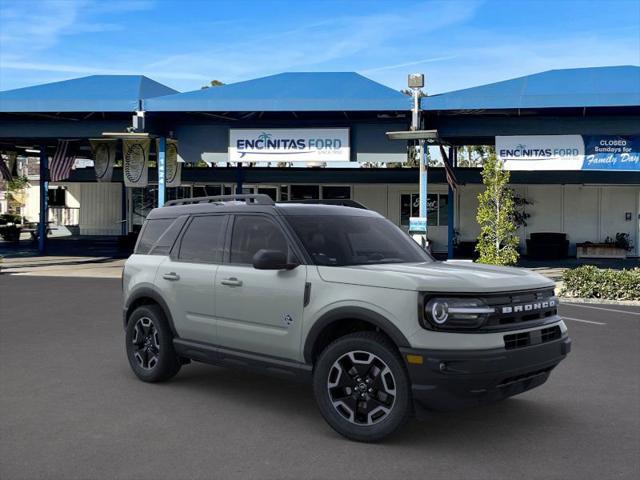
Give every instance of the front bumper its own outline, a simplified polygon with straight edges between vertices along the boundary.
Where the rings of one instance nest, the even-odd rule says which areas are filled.
[[[547,379],[552,369],[570,353],[571,340],[566,334],[555,341],[509,350],[504,348],[476,351],[430,350],[404,348],[400,349],[410,376],[414,400],[420,406],[430,410],[451,410],[493,402],[518,394],[543,384]],[[422,356],[422,364],[413,363]],[[407,361],[407,355],[412,356],[412,362]]]

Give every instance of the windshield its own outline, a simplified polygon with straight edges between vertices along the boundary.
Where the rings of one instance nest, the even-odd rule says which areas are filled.
[[[386,219],[366,216],[329,215],[305,216],[286,216],[288,220],[316,265],[335,266],[364,265],[390,263],[408,263],[432,261],[432,258],[405,233]]]

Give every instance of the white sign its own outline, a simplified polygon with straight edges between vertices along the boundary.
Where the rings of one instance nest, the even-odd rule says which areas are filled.
[[[346,162],[350,161],[349,128],[325,128],[323,129],[230,129],[230,138],[228,151],[230,162],[322,162],[337,161]]]
[[[97,182],[111,182],[112,178],[113,168],[115,163],[117,140],[115,139],[91,139],[90,142],[94,159],[94,169]]]
[[[150,139],[123,139],[123,154],[124,164],[123,168],[124,178],[125,187],[145,187],[148,183],[148,161],[149,155]]]
[[[409,230],[410,233],[427,233],[427,217],[410,217]]]
[[[585,149],[582,135],[540,135],[538,136],[496,136],[496,154],[504,163],[505,170],[580,170],[583,164]]]

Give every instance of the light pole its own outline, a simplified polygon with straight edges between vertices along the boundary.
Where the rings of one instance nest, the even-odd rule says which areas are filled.
[[[415,148],[415,152],[419,166],[419,220],[410,221],[410,231],[413,235],[415,240],[425,248],[427,244],[427,173],[425,143],[423,138],[419,138],[418,144]],[[411,131],[418,131],[420,128],[420,120],[419,116],[420,108],[420,99],[424,85],[424,74],[417,73],[408,75],[408,85],[411,90],[413,101]]]

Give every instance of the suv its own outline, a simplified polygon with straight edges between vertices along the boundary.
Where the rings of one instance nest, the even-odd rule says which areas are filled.
[[[530,271],[463,262],[436,262],[405,233],[379,214],[360,208],[316,204],[274,203],[267,195],[238,195],[173,201],[149,212],[133,254],[126,262],[123,276],[126,352],[133,372],[144,382],[169,380],[190,360],[221,365],[251,367],[311,381],[320,412],[331,427],[344,436],[357,441],[376,441],[394,432],[416,409],[445,410],[503,399],[541,385],[570,349],[566,326],[557,313],[558,302],[552,281]]]

